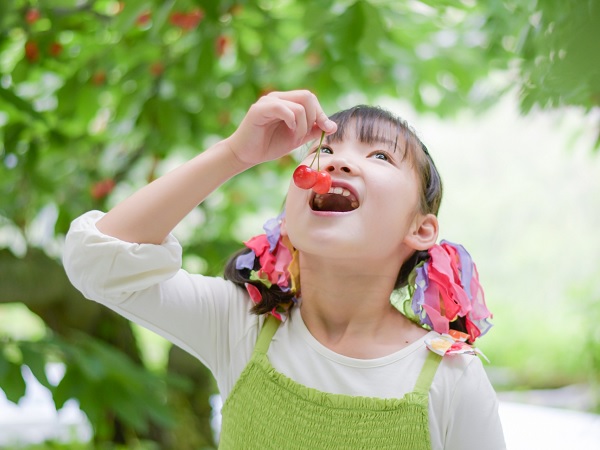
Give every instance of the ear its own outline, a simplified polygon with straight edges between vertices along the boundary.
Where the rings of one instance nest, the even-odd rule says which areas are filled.
[[[413,225],[404,240],[406,244],[415,250],[426,250],[432,247],[436,242],[438,235],[439,228],[438,227],[438,220],[436,216],[432,214],[423,215],[419,214],[415,219]]]

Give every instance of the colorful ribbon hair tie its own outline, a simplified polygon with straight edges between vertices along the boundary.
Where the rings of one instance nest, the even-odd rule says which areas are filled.
[[[294,295],[293,302],[298,289],[299,269],[298,271],[297,253],[286,236],[281,236],[281,224],[284,217],[284,211],[278,217],[270,219],[262,226],[266,233],[253,237],[243,243],[251,251],[236,257],[236,270],[246,269],[250,271],[250,280],[263,284],[267,289],[275,285],[284,292],[290,292]],[[245,283],[246,289],[253,302],[258,304],[262,299],[262,295],[259,289],[253,283]],[[286,317],[287,309],[285,305],[278,305],[269,313],[283,321]],[[257,258],[260,266],[258,270],[253,269]]]
[[[429,260],[418,264],[409,276],[408,288],[412,311],[420,323],[437,332],[450,338],[446,354],[454,350],[462,349],[461,353],[466,352],[466,339],[471,343],[488,332],[492,325],[489,319],[494,317],[485,304],[484,292],[479,282],[477,269],[469,253],[462,246],[444,240],[429,249]],[[458,336],[455,330],[450,330],[450,323],[464,317],[466,332]]]

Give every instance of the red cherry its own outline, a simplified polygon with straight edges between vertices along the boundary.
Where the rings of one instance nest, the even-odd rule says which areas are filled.
[[[218,36],[215,44],[215,50],[218,57],[220,57],[224,55],[226,51],[230,44],[231,39],[227,36],[223,35],[219,35],[221,36]]]
[[[312,188],[315,193],[319,194],[324,194],[328,193],[329,189],[331,188],[332,182],[329,172],[320,171],[316,172],[317,178],[316,182]]]
[[[62,45],[61,44],[57,42],[54,42],[50,45],[49,52],[52,56],[57,57],[62,53],[63,49]]]
[[[27,59],[31,62],[34,62],[38,60],[40,55],[39,48],[36,42],[34,41],[28,41],[25,45],[25,55]]]
[[[303,189],[308,189],[312,188],[315,184],[317,180],[317,172],[305,165],[301,165],[296,168],[293,174],[293,178],[295,185]]]
[[[172,12],[169,18],[169,22],[173,25],[177,26],[181,26],[182,24],[185,20],[185,14],[179,11]]]
[[[149,69],[151,74],[154,76],[159,76],[163,73],[165,68],[163,63],[159,61],[152,63]]]
[[[30,24],[33,24],[38,21],[41,17],[40,11],[38,9],[32,8],[28,10],[27,11],[25,17],[26,22]]]
[[[106,79],[106,72],[102,70],[99,70],[93,74],[91,80],[94,85],[99,86],[103,85],[105,83]]]
[[[113,179],[105,179],[95,183],[91,188],[91,194],[94,199],[100,200],[107,196],[111,193],[114,188],[116,183]]]
[[[152,15],[151,11],[144,11],[138,16],[136,20],[136,24],[139,26],[143,26],[147,24],[151,19]]]
[[[169,19],[170,23],[187,31],[194,29],[204,17],[204,11],[198,8],[197,8],[188,13],[184,13],[177,11],[172,13]]]

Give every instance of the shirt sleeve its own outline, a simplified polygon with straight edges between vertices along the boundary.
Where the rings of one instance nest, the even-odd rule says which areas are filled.
[[[497,396],[478,357],[468,357],[472,358],[458,381],[450,398],[450,412],[447,422],[446,436],[444,450],[475,450],[484,448],[488,450],[505,450],[506,446],[498,409],[499,403]]]
[[[65,270],[71,282],[87,298],[105,305],[128,319],[157,333],[196,357],[212,371],[218,379],[219,372],[227,372],[227,367],[231,362],[231,348],[237,348],[240,340],[250,332],[254,332],[257,327],[256,317],[249,314],[251,304],[246,293],[236,285],[221,278],[190,274],[181,268],[181,247],[175,237],[169,235],[161,245],[128,243],[102,233],[94,225],[104,214],[98,211],[91,211],[74,220],[66,237],[63,259]]]

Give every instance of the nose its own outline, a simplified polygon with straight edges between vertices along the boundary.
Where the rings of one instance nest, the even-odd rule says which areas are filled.
[[[354,165],[344,158],[340,157],[334,158],[328,161],[324,169],[325,171],[330,173],[341,172],[349,174],[353,174],[357,173],[357,169]]]

